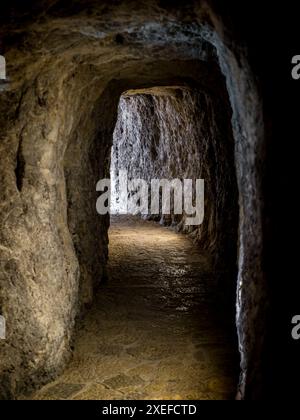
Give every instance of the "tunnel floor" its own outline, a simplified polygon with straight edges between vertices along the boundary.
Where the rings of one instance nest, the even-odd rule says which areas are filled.
[[[76,336],[74,356],[63,375],[34,394],[30,399],[71,399],[75,400],[98,399],[197,399],[209,400],[234,398],[237,384],[237,362],[236,345],[228,328],[226,315],[217,302],[215,277],[209,260],[188,237],[156,223],[133,217],[114,217],[111,224],[110,239],[109,281],[101,286],[93,306],[82,322]]]

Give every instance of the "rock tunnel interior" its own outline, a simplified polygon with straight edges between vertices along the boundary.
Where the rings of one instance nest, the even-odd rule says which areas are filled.
[[[227,295],[231,301],[231,309],[235,314],[236,288],[236,281],[229,280],[226,285],[225,274],[236,279],[237,273],[238,195],[234,157],[234,142],[231,125],[231,113],[225,87],[223,101],[210,92],[204,91],[199,84],[187,84],[183,86],[164,86],[131,90],[122,93],[118,109],[118,117],[113,136],[110,176],[115,181],[122,170],[126,171],[128,179],[144,179],[150,187],[152,179],[182,180],[187,179],[206,179],[204,211],[207,223],[191,226],[185,224],[187,215],[174,214],[174,203],[171,199],[171,214],[163,214],[161,208],[158,214],[151,214],[151,196],[148,200],[147,214],[140,214],[145,219],[154,220],[165,226],[171,226],[178,232],[186,233],[197,243],[200,249],[207,250],[214,261],[215,269],[223,278],[220,289],[222,295]],[[112,187],[112,192],[118,196],[118,190]],[[195,196],[195,184],[192,196]]]
[[[152,19],[146,17],[143,4],[138,10],[137,24],[129,29],[130,19],[123,6],[107,8],[103,18],[96,14],[97,7],[87,15],[79,8],[78,14],[58,18],[55,7],[46,19],[27,23],[24,32],[12,25],[4,38],[8,68],[9,82],[1,87],[1,111],[3,126],[1,148],[1,172],[3,203],[1,210],[1,284],[0,307],[9,324],[7,339],[1,342],[0,387],[1,398],[14,398],[56,378],[70,358],[75,325],[91,305],[98,287],[107,276],[109,217],[96,214],[95,204],[98,196],[95,187],[99,179],[109,177],[114,133],[117,138],[122,138],[122,106],[143,121],[139,127],[141,139],[151,141],[161,134],[154,133],[153,112],[163,116],[165,145],[169,154],[164,167],[155,153],[151,157],[153,165],[149,170],[129,165],[134,174],[176,177],[179,170],[172,165],[172,152],[182,158],[182,175],[205,177],[207,187],[205,207],[208,219],[201,227],[187,232],[212,259],[219,292],[229,304],[226,312],[238,335],[240,359],[239,397],[259,395],[262,384],[260,362],[254,356],[262,345],[264,326],[258,306],[265,293],[260,260],[261,236],[260,180],[257,170],[262,154],[260,147],[263,126],[260,120],[260,100],[250,68],[242,51],[229,44],[221,29],[223,21],[208,8],[196,13],[199,24],[190,26],[167,9],[162,12],[166,20],[162,26],[154,8]],[[121,17],[116,26],[107,24],[110,14]],[[96,31],[102,18],[106,20],[104,33]],[[177,230],[183,231],[182,222],[176,219]],[[147,144],[140,154],[147,158]]]

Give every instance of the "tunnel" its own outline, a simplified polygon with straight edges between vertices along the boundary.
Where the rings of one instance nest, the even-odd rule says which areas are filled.
[[[159,398],[206,399],[259,399],[266,393],[267,365],[262,356],[267,348],[268,287],[264,262],[264,208],[262,168],[265,161],[265,123],[260,88],[248,50],[226,13],[213,1],[174,2],[155,0],[147,2],[78,0],[71,2],[46,0],[41,2],[13,2],[2,12],[0,36],[7,67],[7,80],[0,85],[1,130],[0,159],[1,198],[0,261],[0,313],[6,320],[6,339],[0,341],[0,398],[69,399]],[[170,215],[99,215],[96,210],[98,181],[115,174],[125,169],[131,178],[205,179],[204,222],[198,226],[186,226],[186,215],[176,215],[173,206]]]

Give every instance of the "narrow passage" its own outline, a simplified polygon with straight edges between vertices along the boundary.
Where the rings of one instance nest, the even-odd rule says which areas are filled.
[[[225,321],[226,317],[216,299],[216,283],[210,261],[188,237],[156,223],[126,216],[112,218],[110,233],[109,281],[101,286],[93,306],[82,322],[76,336],[74,357],[62,376],[36,393],[33,399],[233,399],[236,391],[237,376],[236,343],[232,340]]]

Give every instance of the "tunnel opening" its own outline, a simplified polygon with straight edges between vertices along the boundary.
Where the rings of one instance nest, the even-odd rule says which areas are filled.
[[[215,265],[217,274],[221,278],[220,285],[224,301],[230,302],[231,312],[235,315],[237,264],[238,223],[238,194],[234,153],[234,144],[230,121],[230,113],[221,112],[220,103],[216,103],[212,94],[199,87],[192,87],[187,84],[181,86],[175,85],[169,86],[161,86],[128,90],[122,93],[119,100],[117,121],[113,133],[113,141],[110,158],[111,196],[111,206],[114,214],[124,213],[124,205],[120,204],[125,195],[120,192],[120,180],[125,176],[128,188],[132,179],[145,181],[140,191],[145,190],[147,195],[146,204],[140,208],[140,199],[134,211],[141,215],[143,219],[159,221],[163,226],[171,226],[177,232],[188,234],[195,243],[210,254]],[[187,223],[188,216],[184,207],[184,184],[187,179],[191,179],[193,204],[195,204],[196,190],[195,192],[196,179],[202,179],[205,184],[203,195],[203,222]],[[174,204],[177,186],[180,192],[179,209]],[[142,186],[133,184],[133,191],[127,191],[127,199]],[[126,202],[125,215],[130,211],[130,203]],[[153,197],[157,200],[156,206],[152,206]],[[167,187],[160,182],[158,180],[166,181]],[[168,213],[163,211],[165,202]],[[227,282],[226,278],[234,279]]]
[[[214,112],[210,96],[200,89],[174,85],[131,90],[122,93],[119,100],[117,121],[113,134],[110,173],[111,179],[110,228],[109,232],[108,287],[114,290],[120,287],[124,296],[124,301],[117,300],[132,331],[121,339],[135,342],[134,346],[128,345],[128,352],[136,357],[137,366],[118,375],[115,379],[127,381],[132,372],[139,373],[144,387],[136,387],[138,397],[167,399],[171,391],[182,398],[209,399],[233,399],[236,395],[239,361],[235,317],[237,262],[238,203],[235,170],[232,159],[228,159],[232,152],[232,137],[226,140]],[[163,179],[168,181],[203,178],[207,180],[204,223],[187,226],[187,213],[177,214],[174,210],[175,188],[170,190],[169,206],[170,211],[167,215],[160,206],[160,212],[151,213],[151,180]],[[147,209],[141,202],[141,195],[133,200],[137,205],[134,209],[126,202],[139,191],[141,179],[149,188],[146,192]],[[133,190],[120,191],[125,176],[128,186],[134,179]],[[224,167],[215,168],[220,159],[218,153],[222,155]],[[155,371],[155,363],[158,368],[156,375],[149,375],[149,371]],[[208,139],[208,126],[213,127]],[[144,346],[154,353],[149,356]],[[159,203],[163,204],[162,189]],[[130,385],[125,392],[133,392]],[[176,347],[175,355],[169,358]],[[223,135],[222,140],[219,135],[220,129]],[[157,222],[164,227],[159,229]],[[182,353],[185,357],[182,364]]]

